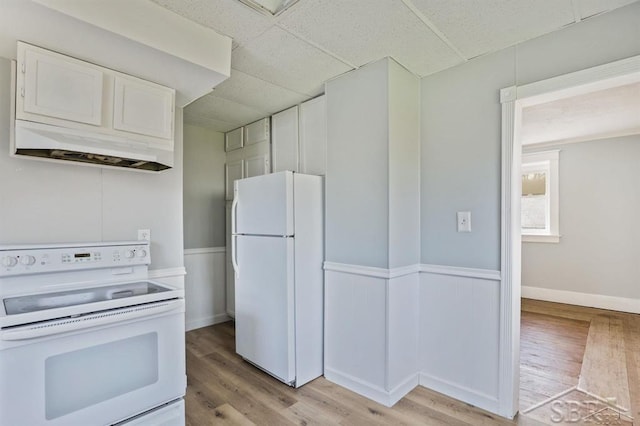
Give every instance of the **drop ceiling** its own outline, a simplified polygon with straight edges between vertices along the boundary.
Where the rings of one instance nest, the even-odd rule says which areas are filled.
[[[236,0],[151,0],[156,3],[196,23],[210,28],[233,39],[231,76],[211,92],[185,108],[185,122],[224,132],[264,117],[321,94],[325,81],[383,57],[390,56],[417,75],[422,77],[462,63],[480,55],[486,54],[553,31],[598,14],[632,3],[638,0],[486,0],[472,2],[466,0],[300,0],[276,17],[261,13]]]
[[[634,83],[560,99],[523,108],[522,121],[521,141],[524,146],[531,145],[569,143],[637,134],[640,134],[640,83]]]

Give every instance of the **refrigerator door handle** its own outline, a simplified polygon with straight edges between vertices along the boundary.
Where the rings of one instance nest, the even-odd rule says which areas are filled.
[[[234,270],[236,279],[239,277],[239,266],[237,262],[236,251],[236,245],[237,247],[236,238],[237,238],[236,231],[236,219],[237,201],[237,197],[234,197],[234,200],[232,201],[231,214],[231,246],[232,244],[231,251],[231,256],[232,266]]]

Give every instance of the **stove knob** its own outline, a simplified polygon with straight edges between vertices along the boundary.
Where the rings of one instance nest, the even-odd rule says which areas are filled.
[[[35,262],[35,257],[29,255],[25,255],[20,258],[20,263],[23,265],[33,265]]]
[[[12,267],[16,265],[17,264],[17,260],[15,257],[11,256],[6,256],[2,258],[2,266],[5,267]]]
[[[129,259],[133,258],[135,254],[133,250],[127,250],[126,252],[125,250],[124,256]]]
[[[146,257],[147,253],[146,250],[142,249],[138,250],[137,249],[136,253],[139,258],[143,258]]]

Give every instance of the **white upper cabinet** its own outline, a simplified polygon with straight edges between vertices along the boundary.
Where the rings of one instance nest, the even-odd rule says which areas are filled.
[[[268,153],[263,154],[259,154],[245,159],[245,177],[251,177],[268,174],[269,172],[269,157]]]
[[[272,116],[272,144],[273,166],[273,173],[288,170],[298,172],[298,140],[299,136],[298,131],[298,106],[295,106]]]
[[[326,171],[326,148],[327,144],[326,121],[326,96],[324,95],[300,104],[299,134],[300,165],[300,172],[313,175],[325,175]]]
[[[246,146],[255,144],[264,141],[269,141],[270,135],[270,119],[267,117],[262,119],[248,125],[244,126],[244,145]]]
[[[244,163],[243,159],[239,159],[234,161],[228,161],[225,165],[226,196],[226,200],[232,200],[234,195],[234,183],[235,181],[244,177]]]
[[[166,139],[173,139],[173,122],[175,95],[175,91],[159,85],[139,79],[117,76],[115,80],[114,107],[113,125],[115,129]]]
[[[175,90],[141,79],[18,41],[18,69],[16,81],[16,119],[23,120],[70,129],[88,130],[102,134],[124,138],[130,142],[156,147],[169,151],[173,149]]]
[[[17,117],[22,119],[27,118],[24,113],[34,114],[98,126],[102,125],[102,115],[104,80],[104,74],[100,68],[87,63],[42,49],[20,43],[18,50],[18,58],[22,61],[19,69],[21,84],[18,102],[22,101],[22,108],[17,109]]]
[[[244,136],[243,127],[230,131],[225,134],[225,150],[227,152],[242,148],[244,146],[243,141],[243,134]]]

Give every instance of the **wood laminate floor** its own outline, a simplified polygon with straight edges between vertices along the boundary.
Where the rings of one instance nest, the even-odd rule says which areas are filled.
[[[552,412],[550,398],[564,392],[558,401],[583,401],[583,407],[593,407],[593,397],[580,391],[585,386],[604,398],[616,397],[616,403],[630,405],[628,414],[639,419],[640,395],[639,379],[640,353],[640,316],[523,299],[521,338],[521,411],[530,410],[525,414],[520,414],[513,422],[419,386],[390,409],[332,383],[321,377],[298,389],[288,387],[242,360],[235,352],[235,333],[233,321],[188,332],[186,337],[188,386],[186,398],[187,426],[223,425],[515,425],[563,424],[550,419],[559,412],[566,416],[567,424],[598,424],[598,420],[605,420],[612,424],[633,424],[627,417],[615,417],[604,411],[584,422],[571,422],[569,406],[556,405]]]

